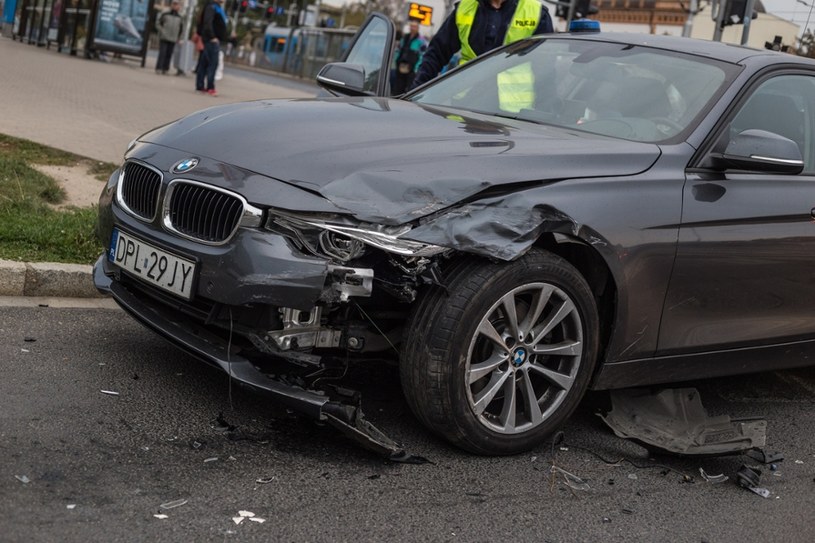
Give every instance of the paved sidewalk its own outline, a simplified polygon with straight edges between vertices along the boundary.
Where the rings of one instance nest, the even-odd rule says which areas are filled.
[[[242,74],[238,69],[227,66],[224,79],[216,83],[220,96],[214,97],[194,92],[194,77],[161,76],[154,73],[154,60],[149,58],[145,69],[134,60],[91,61],[0,37],[0,133],[27,139],[98,160],[119,163],[127,144],[134,138],[152,128],[172,121],[191,112],[218,104],[266,98],[296,98],[316,96],[317,87],[307,82],[302,83],[270,75]],[[92,283],[89,266],[43,263],[31,264],[0,260],[0,296],[33,296],[88,297],[97,295]]]
[[[269,83],[258,81],[256,77],[241,76],[238,69],[227,66],[224,79],[216,83],[220,96],[214,97],[194,92],[194,76],[156,75],[150,58],[144,68],[135,60],[92,61],[0,37],[0,133],[28,139],[95,159],[118,163],[128,143],[143,132],[192,112],[217,104],[267,98],[295,98],[315,96],[318,88],[305,82],[301,84],[272,76],[263,76]]]

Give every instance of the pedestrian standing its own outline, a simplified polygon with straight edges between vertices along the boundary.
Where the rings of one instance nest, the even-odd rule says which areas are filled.
[[[157,27],[159,39],[159,53],[156,68],[157,73],[165,74],[168,72],[176,43],[180,43],[183,26],[183,22],[179,13],[180,5],[180,0],[173,0],[171,4],[170,10],[164,12],[160,15],[157,23]]]
[[[391,89],[392,94],[399,95],[407,91],[411,86],[414,78],[422,60],[422,56],[427,46],[427,42],[419,33],[419,22],[416,20],[411,20],[409,24],[409,29],[408,33],[404,34],[399,41],[395,57],[396,68]]]
[[[515,42],[533,35],[554,32],[553,24],[547,8],[537,0],[461,0],[454,11],[447,17],[427,48],[412,87],[416,87],[436,77],[449,62],[455,53],[460,50],[461,56],[459,63],[465,63],[476,57],[500,46]]]
[[[197,30],[204,44],[196,71],[196,91],[206,92],[212,96],[218,96],[215,87],[215,73],[218,67],[221,43],[225,43],[228,37],[227,32],[227,17],[222,7],[224,0],[212,0],[207,3],[202,13]]]

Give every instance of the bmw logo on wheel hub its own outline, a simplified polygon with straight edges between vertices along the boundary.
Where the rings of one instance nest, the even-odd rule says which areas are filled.
[[[184,173],[188,172],[197,166],[199,162],[198,158],[189,158],[179,162],[175,165],[173,167],[171,171],[174,173]]]
[[[514,366],[518,367],[522,365],[526,361],[527,357],[527,351],[523,348],[519,348],[514,352],[513,357],[513,362]]]

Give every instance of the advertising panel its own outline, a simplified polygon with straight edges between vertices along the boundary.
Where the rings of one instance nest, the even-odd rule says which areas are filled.
[[[146,43],[151,2],[147,0],[99,0],[97,7],[96,22],[93,43],[93,48],[99,50],[110,50],[142,56]]]

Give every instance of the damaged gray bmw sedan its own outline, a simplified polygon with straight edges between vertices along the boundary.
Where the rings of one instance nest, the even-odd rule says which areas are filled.
[[[144,134],[129,146],[122,167],[110,178],[100,200],[100,234],[108,250],[95,265],[95,283],[136,319],[188,352],[223,369],[232,379],[394,455],[401,449],[364,419],[347,386],[325,386],[352,361],[373,364],[397,358],[404,394],[414,414],[429,430],[470,452],[507,455],[537,446],[565,421],[588,389],[612,389],[811,364],[815,337],[813,264],[815,241],[815,65],[787,55],[679,38],[611,34],[543,36],[518,42],[476,60],[400,98],[386,98],[393,28],[385,18],[372,16],[342,62],[325,66],[317,80],[333,97],[252,102],[211,107]]]

